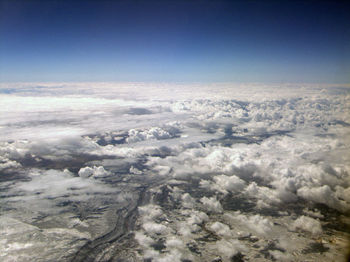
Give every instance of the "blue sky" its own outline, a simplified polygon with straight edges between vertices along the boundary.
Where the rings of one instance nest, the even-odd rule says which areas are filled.
[[[0,82],[23,81],[151,81],[174,82],[302,82],[325,83],[350,83],[350,5],[340,1],[193,1],[78,1],[52,0],[34,1],[0,0]]]

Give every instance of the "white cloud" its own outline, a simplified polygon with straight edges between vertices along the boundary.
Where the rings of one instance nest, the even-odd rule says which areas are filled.
[[[170,252],[163,255],[159,257],[154,259],[157,262],[181,262],[182,254],[179,250],[174,249],[170,251]]]
[[[216,232],[225,239],[211,244],[204,243],[201,249],[204,253],[214,247],[209,256],[220,253],[225,259],[241,251],[254,253],[253,249],[247,250],[230,233],[238,232],[245,236],[256,233],[262,243],[281,232],[287,237],[300,239],[299,245],[310,243],[311,239],[301,239],[296,232],[287,231],[286,221],[290,221],[290,214],[296,213],[285,204],[291,202],[300,206],[298,199],[302,198],[312,203],[322,203],[341,212],[347,212],[350,206],[349,149],[349,88],[330,87],[313,85],[282,86],[218,84],[214,85],[201,85],[122,83],[44,83],[40,89],[36,84],[0,84],[0,88],[10,88],[13,94],[0,94],[0,170],[9,169],[25,179],[0,182],[1,194],[10,208],[15,207],[25,218],[27,207],[49,216],[63,212],[65,207],[56,205],[62,201],[77,201],[83,209],[84,203],[105,203],[101,198],[111,198],[119,203],[131,198],[141,183],[148,187],[153,203],[138,208],[140,231],[135,233],[135,238],[141,246],[145,258],[151,258],[155,261],[174,261],[187,257],[184,245],[189,241],[203,236],[203,227]],[[220,202],[227,193],[233,193],[232,202],[242,198],[258,208],[274,208],[283,206],[282,217],[264,217],[256,213],[262,210],[253,209],[246,213],[225,211]],[[319,211],[299,207],[308,218],[302,216],[293,223],[294,229],[320,233],[318,221],[309,217],[327,219]],[[161,193],[159,187],[168,184],[171,197],[166,199],[175,209],[169,209],[152,197]],[[104,179],[84,179],[84,177],[102,177],[122,172],[121,183],[110,185],[104,183]],[[161,238],[166,242],[164,253],[153,250],[150,245]],[[278,260],[289,260],[289,254],[269,250],[270,255]],[[18,247],[26,248],[22,242],[4,244],[0,249],[1,253],[8,247],[14,250]],[[82,222],[75,226],[66,223],[77,237],[75,227],[84,228]],[[77,175],[67,171],[53,170],[49,168],[76,170],[82,166]],[[50,163],[41,170],[32,168]],[[64,251],[73,252],[66,243]],[[57,256],[47,260],[58,261]],[[53,230],[52,234],[65,235]],[[334,254],[334,250],[330,247],[329,254]],[[217,221],[223,212],[227,212]],[[9,227],[16,227],[9,222]],[[276,226],[271,223],[277,221]]]
[[[315,218],[319,218],[320,219],[324,218],[324,214],[323,216],[319,210],[310,210],[307,208],[306,207],[303,211],[304,214],[311,217]]]
[[[90,167],[85,167],[80,169],[78,173],[80,177],[86,178],[91,176],[96,177],[104,177],[110,175],[110,173],[109,172],[105,170],[103,166],[97,166],[99,167],[93,166],[92,168]]]
[[[278,261],[293,261],[293,256],[289,254],[286,254],[278,250],[269,250],[269,252],[272,256],[274,258]]]
[[[143,131],[134,129],[129,130],[128,134],[128,138],[125,140],[129,143],[133,143],[142,141],[146,140],[157,139],[164,139],[171,138],[172,136],[170,133],[161,128],[157,127],[153,127],[151,128]]]
[[[215,245],[216,250],[218,251],[220,255],[226,259],[228,259],[230,258],[239,252],[243,251],[247,251],[247,247],[238,240],[227,240],[223,239],[216,242]]]
[[[135,234],[135,238],[141,246],[148,247],[154,243],[154,241],[151,237],[147,236],[141,232],[136,232]]]
[[[195,205],[195,199],[191,197],[192,196],[188,193],[184,193],[181,197],[182,202],[182,206],[186,208],[193,208]]]
[[[322,228],[321,224],[318,220],[305,216],[300,216],[299,218],[295,220],[291,227],[293,230],[297,230],[300,229],[311,233],[314,235],[318,235],[322,233]]]
[[[193,210],[187,209],[183,209],[185,210],[182,210],[181,214],[187,217],[185,221],[186,222],[183,222],[179,223],[179,232],[180,234],[185,236],[189,236],[193,233],[197,232],[201,230],[200,226],[204,223],[209,221],[209,218],[207,214],[201,211],[196,210],[192,209]]]
[[[168,238],[167,237],[166,244],[167,249],[181,249],[185,248],[185,245],[183,241],[177,237],[173,236]]]
[[[199,225],[209,220],[209,218],[207,214],[203,212],[195,210],[192,210],[190,214],[190,216],[188,220],[187,219],[188,224],[195,224]]]
[[[325,185],[321,187],[306,187],[306,186],[299,189],[298,188],[297,195],[305,199],[310,200],[317,203],[322,203],[332,208],[334,208],[342,212],[345,212],[350,209],[350,204],[349,204],[342,200],[337,198],[335,194],[328,185]]]
[[[223,210],[223,209],[220,202],[219,202],[215,196],[214,196],[210,198],[204,197],[201,198],[200,201],[203,205],[208,211],[213,212],[221,213]]]
[[[344,188],[340,186],[338,186],[334,189],[336,189],[335,194],[335,196],[339,199],[343,199],[348,203],[350,204],[350,187]]]
[[[148,233],[153,234],[162,234],[167,233],[168,230],[167,227],[161,224],[156,223],[152,222],[147,222],[142,225],[142,226],[144,230]]]
[[[138,169],[133,166],[131,166],[129,170],[130,173],[133,174],[138,175],[142,174],[142,171]]]
[[[216,234],[223,237],[228,237],[232,236],[232,234],[229,226],[217,221],[215,222],[209,226],[210,230],[211,230]]]
[[[0,171],[4,170],[5,169],[13,168],[17,168],[21,167],[21,164],[15,161],[11,160],[10,160],[5,157],[0,156]]]
[[[68,194],[75,195],[75,199],[83,199],[93,193],[107,193],[111,191],[111,188],[99,182],[95,181],[86,180],[79,177],[75,177],[72,173],[67,170],[62,171],[54,170],[46,170],[32,169],[28,175],[31,180],[16,183],[14,187],[10,190],[13,192],[23,192],[24,194],[19,196],[11,197],[12,200],[17,201],[22,201],[28,199],[32,201],[49,198],[57,198],[66,196]]]
[[[245,226],[247,228],[254,233],[265,235],[269,234],[272,230],[273,228],[273,224],[269,219],[259,215],[260,214],[252,215],[247,215],[241,214],[240,210],[233,213],[226,213],[224,214],[224,218],[226,218],[228,222],[230,222],[234,224],[239,223],[241,231]]]
[[[152,221],[155,219],[160,217],[164,214],[160,206],[152,204],[147,204],[149,205],[141,206],[138,209],[138,211],[143,221]]]
[[[222,175],[218,175],[220,176],[216,176],[212,179],[216,182],[214,183],[216,184],[212,185],[212,190],[217,190],[224,193],[227,193],[228,191],[233,193],[242,191],[243,190],[245,186],[245,182],[241,179],[238,177],[234,175],[230,176]]]

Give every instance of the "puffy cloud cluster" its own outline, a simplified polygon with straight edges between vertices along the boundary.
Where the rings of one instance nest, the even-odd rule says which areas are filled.
[[[226,213],[225,212],[224,217],[228,222],[235,223],[239,223],[240,227],[245,227],[249,229],[249,231],[251,231],[256,234],[266,235],[270,233],[273,227],[273,223],[268,219],[258,214],[254,215],[247,215],[241,214],[240,210],[233,213],[234,214]]]
[[[313,201],[313,202],[325,204],[340,211],[345,212],[350,209],[350,202],[347,202],[337,197],[335,193],[331,189],[328,185],[323,185],[325,186],[317,187],[313,187],[311,188],[307,187],[303,187],[299,189],[298,190],[298,195],[304,198],[305,199]]]
[[[195,174],[198,178],[203,177],[199,183],[201,188],[225,194],[229,192],[246,194],[249,198],[255,198],[258,205],[262,208],[284,203],[295,202],[301,198],[317,203],[321,203],[345,213],[350,207],[350,203],[346,193],[350,186],[349,173],[350,169],[344,162],[350,160],[345,153],[345,138],[327,138],[305,134],[294,133],[293,136],[271,136],[259,144],[235,144],[230,147],[219,146],[215,144],[202,146],[201,144],[196,144],[189,147],[175,148],[170,156],[163,158],[150,158],[147,164],[154,170],[160,170],[166,168],[165,174],[177,179],[188,180]],[[208,180],[208,175],[213,177]]]
[[[157,127],[153,127],[147,130],[142,130],[144,131],[133,129],[129,130],[128,134],[128,138],[125,140],[129,143],[133,143],[146,140],[157,139],[167,139],[172,137],[172,135],[168,132],[161,128]]]
[[[0,170],[5,174],[0,179],[1,202],[14,214],[22,214],[20,219],[30,221],[26,214],[28,205],[35,211],[36,223],[40,225],[41,213],[48,217],[70,211],[89,218],[68,229],[63,233],[89,238],[87,234],[78,231],[93,224],[103,232],[107,231],[94,216],[87,216],[91,202],[98,206],[119,206],[119,200],[131,199],[125,210],[133,204],[144,203],[138,209],[135,236],[143,258],[161,261],[199,260],[199,257],[230,259],[241,252],[251,261],[264,254],[265,258],[289,261],[291,251],[303,252],[303,248],[310,242],[309,233],[325,237],[319,220],[332,223],[339,213],[335,212],[331,221],[329,209],[336,209],[345,215],[350,209],[350,181],[349,152],[350,102],[349,88],[309,86],[288,86],[280,87],[215,85],[215,95],[212,86],[198,86],[198,92],[193,92],[193,87],[179,85],[161,86],[138,84],[62,84],[37,85],[31,84],[10,86],[0,90],[2,105],[0,109]],[[0,254],[10,248],[30,252],[31,242],[26,246],[20,240],[17,245],[1,241]],[[277,247],[272,245],[280,235],[300,242]],[[137,201],[141,188],[147,188],[146,198]],[[1,217],[10,231],[17,225]],[[334,254],[337,247],[335,243],[327,253]],[[308,255],[304,252],[305,261],[315,254]],[[74,253],[66,244],[65,251]],[[41,233],[36,228],[29,232]],[[49,258],[57,262],[59,257]],[[77,214],[68,214],[76,219]],[[292,223],[293,217],[299,217]]]
[[[303,211],[303,213],[310,217],[317,218],[321,219],[324,218],[324,214],[323,216],[319,210],[310,210],[306,208]]]
[[[229,192],[233,193],[242,192],[245,187],[246,186],[244,181],[238,177],[234,175],[230,176],[223,175],[213,176],[214,183],[207,180],[201,180],[200,182],[200,186],[204,188],[206,188],[210,190],[220,192],[226,194]]]
[[[321,223],[317,220],[310,217],[305,216],[301,216],[297,219],[296,219],[292,225],[292,229],[296,230],[301,229],[301,230],[309,232],[314,235],[318,235],[322,233],[322,228]]]
[[[185,193],[181,195],[182,205],[183,207],[188,208],[193,208],[195,206],[196,202],[194,198],[188,193]]]
[[[181,223],[179,223],[179,233],[184,236],[191,236],[192,234],[201,230],[200,226],[209,221],[209,218],[207,214],[201,211],[195,210],[185,210],[181,212],[186,218],[185,222]]]
[[[11,160],[8,159],[8,158],[1,156],[0,157],[0,171],[5,170],[5,169],[16,168],[21,167],[21,164],[15,161]]]
[[[200,200],[200,201],[203,205],[206,210],[210,212],[214,212],[219,213],[223,212],[223,209],[221,204],[219,200],[214,196],[209,198],[207,197],[202,197]]]
[[[306,126],[320,126],[326,124],[346,124],[348,117],[343,110],[342,106],[349,106],[349,97],[344,96],[322,97],[306,96],[304,97],[291,97],[272,100],[263,99],[254,101],[230,100],[211,100],[209,99],[180,101],[174,104],[172,108],[175,112],[190,112],[196,116],[199,120],[220,120],[229,118],[235,123],[239,123],[239,129],[233,128],[234,133],[244,129],[248,130],[249,133],[257,134],[262,131],[269,132],[279,130],[293,130],[297,128],[303,128]]]
[[[142,220],[147,222],[152,221],[157,218],[159,218],[164,214],[160,206],[152,204],[147,204],[149,205],[141,206],[137,209],[139,213],[142,218]]]
[[[148,247],[152,245],[155,241],[150,237],[144,234],[143,232],[137,231],[136,233],[135,231],[135,236],[134,236],[137,241],[140,245],[144,247]]]
[[[228,225],[226,225],[220,222],[214,222],[209,228],[216,234],[223,237],[228,237],[232,236],[232,234]]]
[[[12,143],[6,142],[1,142],[0,145],[0,152],[2,156],[10,158],[14,158],[23,157],[28,151],[26,148],[27,141],[17,141]]]
[[[150,234],[163,234],[167,232],[167,227],[161,224],[156,223],[152,222],[147,222],[142,225],[144,226],[142,226],[145,231]]]
[[[234,255],[241,251],[247,251],[247,247],[241,243],[240,242],[239,240],[229,240],[223,239],[221,240],[216,242],[215,244],[215,248],[225,260],[228,260],[229,259]]]
[[[99,167],[94,166],[92,167],[85,167],[80,169],[78,173],[80,177],[86,178],[89,177],[104,177],[110,175],[110,173],[109,172],[105,170],[103,166],[97,166]]]

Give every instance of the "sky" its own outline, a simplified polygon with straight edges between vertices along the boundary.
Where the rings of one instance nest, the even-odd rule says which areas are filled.
[[[250,82],[277,83],[281,82],[298,83],[350,83],[350,5],[344,1],[196,1],[105,1],[77,1],[54,0],[36,1],[0,0],[0,82],[55,81],[116,81],[183,82]]]

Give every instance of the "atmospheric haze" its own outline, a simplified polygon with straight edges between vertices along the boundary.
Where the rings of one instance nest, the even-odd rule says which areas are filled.
[[[96,83],[1,83],[0,91],[0,260],[5,261],[269,261],[345,261],[345,252],[350,233],[350,165],[349,145],[350,133],[350,85],[285,84],[281,85],[238,84]]]

